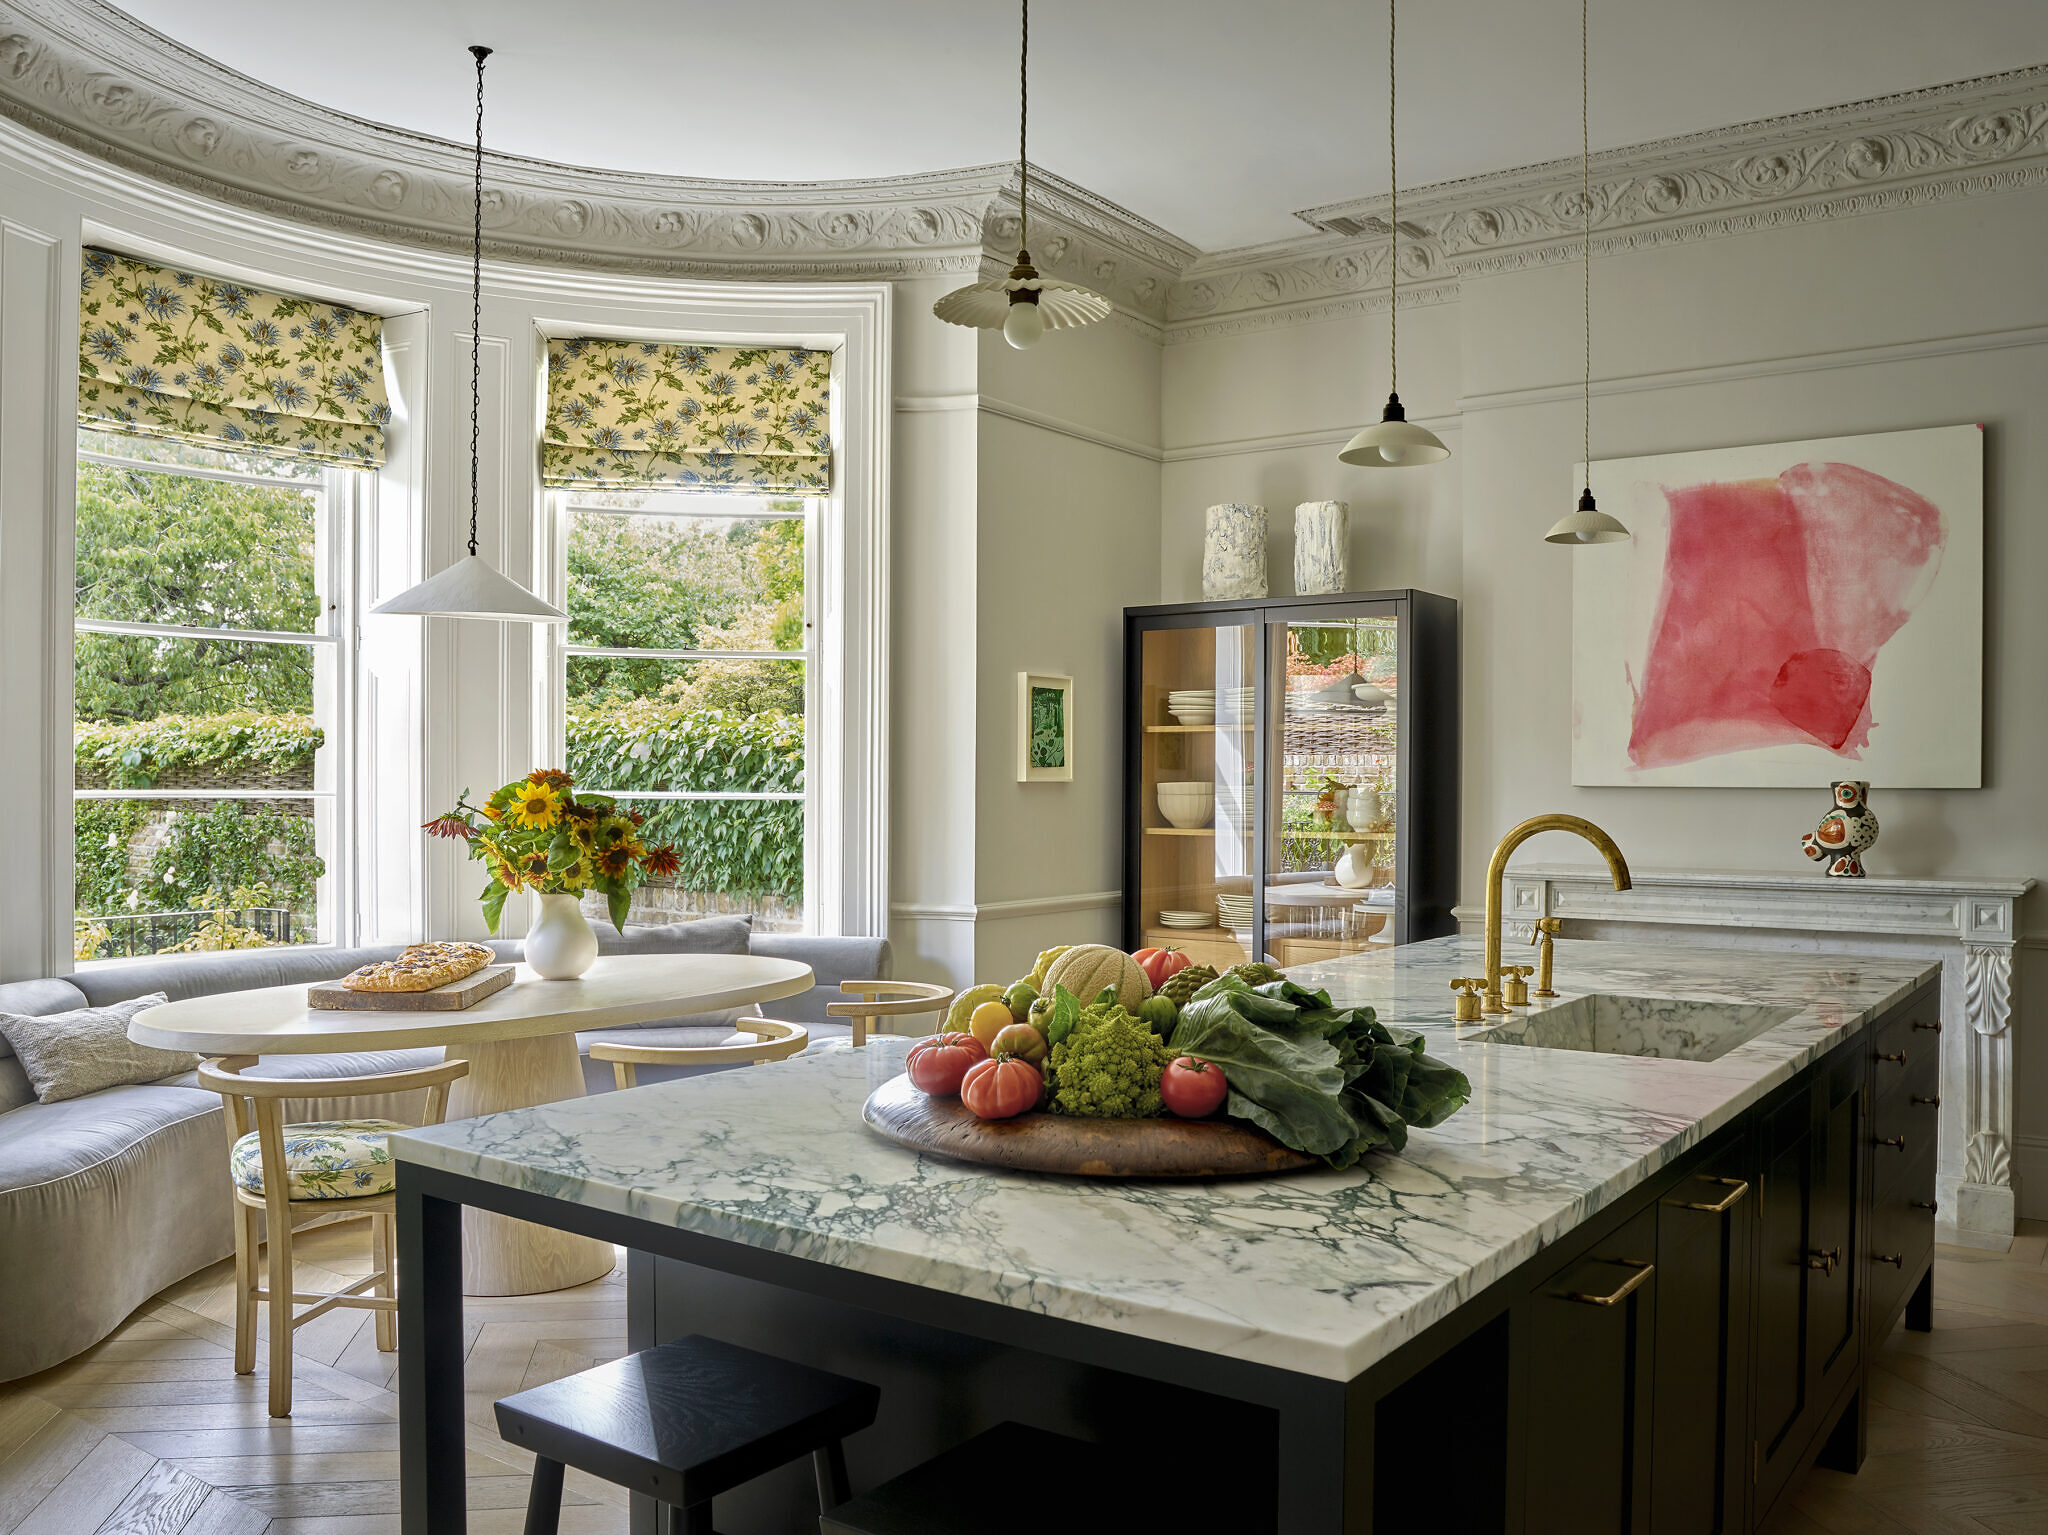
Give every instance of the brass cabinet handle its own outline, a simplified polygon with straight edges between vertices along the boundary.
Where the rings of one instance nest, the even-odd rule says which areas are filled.
[[[1841,1256],[1839,1248],[1830,1250],[1810,1249],[1806,1259],[1806,1267],[1831,1276],[1833,1271]]]
[[[1938,1033],[1942,1030],[1942,1025],[1940,1021],[1926,1021],[1916,1020],[1911,1027],[1916,1030],[1926,1030]]]
[[[1647,1280],[1654,1271],[1654,1263],[1644,1260],[1610,1259],[1597,1261],[1608,1262],[1635,1270],[1621,1286],[1608,1295],[1599,1296],[1583,1292],[1567,1292],[1558,1297],[1566,1300],[1603,1307],[1610,1307],[1618,1304]]]
[[[1906,1138],[1903,1134],[1893,1138],[1878,1137],[1873,1139],[1873,1145],[1890,1147],[1902,1151],[1906,1148]]]
[[[1903,1264],[1903,1255],[1873,1254],[1874,1261],[1902,1268]]]
[[[1910,1102],[1915,1105],[1932,1106],[1938,1107],[1940,1103],[1939,1096],[1911,1095]]]
[[[1876,1055],[1876,1060],[1895,1063],[1902,1066],[1906,1064],[1907,1058],[1904,1052],[1881,1052]]]
[[[1915,1200],[1910,1202],[1912,1208],[1923,1209],[1932,1212],[1936,1212],[1938,1208],[1938,1201],[1932,1200]]]
[[[1719,1201],[1713,1203],[1681,1201],[1665,1201],[1676,1208],[1718,1214],[1728,1211],[1747,1194],[1750,1185],[1745,1181],[1737,1178],[1716,1176],[1702,1176],[1699,1181],[1713,1183],[1730,1187],[1732,1191]]]

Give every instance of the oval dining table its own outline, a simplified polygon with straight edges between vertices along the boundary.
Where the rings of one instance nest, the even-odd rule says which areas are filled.
[[[600,956],[580,979],[548,981],[520,964],[512,984],[459,1012],[342,1011],[311,1008],[304,983],[188,998],[141,1011],[131,1022],[128,1036],[138,1043],[211,1057],[349,1053],[437,1046],[470,1063],[470,1072],[452,1085],[448,1118],[458,1119],[581,1096],[585,1091],[575,1034],[743,1007],[805,992],[814,984],[811,968],[797,961],[753,955],[641,954]],[[615,1253],[605,1243],[489,1213],[464,1211],[464,1291],[489,1296],[535,1294],[589,1282],[611,1271]]]

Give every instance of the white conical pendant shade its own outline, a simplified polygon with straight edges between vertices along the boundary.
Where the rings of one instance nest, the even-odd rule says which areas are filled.
[[[1627,540],[1632,536],[1627,527],[1617,519],[1597,508],[1591,493],[1587,491],[1581,497],[1575,511],[1555,523],[1545,536],[1545,541],[1566,545],[1606,543]]]
[[[567,613],[542,600],[474,554],[468,554],[440,572],[370,610],[376,614],[434,616],[532,622],[566,621]]]

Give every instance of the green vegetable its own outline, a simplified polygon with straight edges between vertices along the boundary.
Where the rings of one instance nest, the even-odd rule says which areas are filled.
[[[1431,1129],[1467,1103],[1471,1086],[1462,1072],[1423,1053],[1421,1035],[1382,1026],[1371,1008],[1334,1009],[1326,992],[1311,992],[1283,979],[1251,987],[1233,972],[1202,987],[1183,1012],[1170,1040],[1171,1055],[1190,1054],[1222,1066],[1232,1087],[1225,1112],[1258,1125],[1283,1143],[1345,1168],[1369,1150],[1403,1148],[1409,1125]]]
[[[1091,1117],[1149,1117],[1161,1114],[1160,1079],[1171,1057],[1161,1040],[1147,1025],[1121,1007],[1113,1004],[1084,1010],[1052,1048],[1046,1062],[1047,1085],[1052,1112]]]
[[[1192,964],[1170,978],[1159,990],[1158,994],[1175,1004],[1176,1008],[1184,1007],[1202,985],[1217,978],[1217,974],[1213,967],[1201,964]]]
[[[1156,994],[1139,1005],[1135,1015],[1162,1038],[1171,1034],[1178,1019],[1179,1009],[1170,999],[1161,994]]]
[[[1283,978],[1280,971],[1267,964],[1255,962],[1249,962],[1233,966],[1224,973],[1225,978],[1238,980],[1249,986],[1256,987],[1280,982]]]
[[[1024,1022],[1028,1020],[1032,1006],[1039,998],[1039,992],[1027,979],[1012,984],[1004,994],[1003,999],[1017,1022]]]

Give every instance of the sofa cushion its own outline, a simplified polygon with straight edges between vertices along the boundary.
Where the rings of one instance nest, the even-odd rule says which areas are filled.
[[[760,933],[753,936],[749,951],[755,955],[793,959],[811,966],[815,985],[807,992],[764,1003],[756,1009],[762,1016],[809,1025],[824,1024],[826,1003],[846,999],[839,989],[841,981],[892,979],[892,950],[887,938],[857,937],[826,937],[789,933]]]
[[[0,1013],[0,1035],[8,1039],[40,1102],[47,1104],[79,1097],[115,1086],[148,1083],[195,1066],[198,1058],[193,1053],[159,1049],[131,1041],[126,1031],[135,1014],[167,1001],[161,992],[112,1004],[38,1016]]]
[[[388,1135],[407,1129],[405,1125],[384,1119],[347,1119],[288,1124],[283,1129],[283,1160],[289,1198],[297,1200],[338,1200],[390,1192],[396,1186],[396,1166],[388,1147]],[[259,1132],[252,1131],[238,1139],[230,1152],[230,1174],[236,1184],[249,1193],[261,1195],[265,1191]]]
[[[116,963],[81,971],[65,978],[96,1006],[161,990],[173,1001],[198,996],[339,978],[361,965],[395,957],[403,949],[399,944],[349,949],[282,946]]]
[[[63,979],[47,978],[0,984],[0,1011],[25,1016],[39,1016],[73,1010],[88,1005],[84,994]],[[0,1034],[0,1113],[5,1113],[35,1100],[35,1092],[4,1036]]]
[[[663,953],[748,954],[753,921],[750,915],[706,918],[670,924],[628,926],[622,934],[602,920],[593,924],[598,936],[601,954]]]

